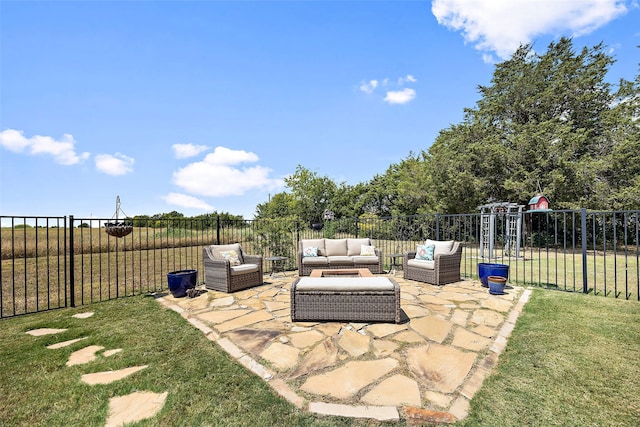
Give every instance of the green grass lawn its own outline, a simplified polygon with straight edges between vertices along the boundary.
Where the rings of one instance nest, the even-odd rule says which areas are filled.
[[[169,392],[165,407],[158,415],[136,425],[153,426],[341,426],[405,425],[401,423],[377,423],[372,421],[318,416],[300,411],[278,396],[262,380],[228,357],[226,353],[173,311],[164,308],[150,297],[140,296],[100,303],[76,309],[66,309],[0,320],[0,425],[66,426],[70,425],[103,426],[107,415],[109,398],[137,391]],[[635,302],[536,289],[520,318],[496,369],[473,399],[469,416],[459,426],[627,426],[640,425],[640,304]],[[106,385],[87,386],[79,380],[82,374],[142,364],[149,367],[125,379]],[[122,353],[83,365],[65,367],[70,353],[88,345],[100,345],[108,349],[123,348]],[[54,336],[32,337],[24,332],[40,327],[69,328],[66,332]],[[88,338],[69,347],[55,350],[46,349],[46,345],[84,336]],[[85,320],[71,318],[74,313],[94,311],[94,316]]]
[[[518,321],[494,374],[487,379],[472,401],[470,415],[461,425],[466,426],[640,426],[640,304],[636,301],[616,300],[556,291],[535,290]]]
[[[109,398],[128,394],[136,391],[169,392],[165,406],[158,416],[138,424],[148,426],[256,426],[354,425],[353,420],[334,417],[318,417],[300,411],[273,392],[265,382],[228,357],[226,353],[173,311],[164,308],[151,297],[140,296],[111,301],[77,309],[65,309],[3,320],[0,324],[0,426],[104,426],[107,415]],[[119,369],[148,363],[148,368],[119,381],[106,385],[89,386],[80,381],[81,374]],[[109,349],[122,348],[122,352],[110,357],[101,357],[88,364],[65,367],[71,352],[89,345],[99,345]],[[69,328],[66,332],[51,336],[33,337],[24,332],[41,327],[54,328]],[[56,350],[46,349],[47,345],[85,336],[89,338],[68,347]],[[84,320],[72,318],[73,313],[95,311],[94,316]]]

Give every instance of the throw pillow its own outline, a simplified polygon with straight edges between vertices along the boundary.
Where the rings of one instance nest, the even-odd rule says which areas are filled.
[[[416,254],[415,259],[420,260],[422,260],[433,261],[434,257],[435,246],[433,245],[417,245]]]
[[[363,256],[375,256],[375,246],[363,245],[361,245],[361,250],[360,255]]]
[[[316,257],[318,256],[317,251],[318,253],[318,248],[316,247],[305,247],[303,250],[303,257]]]
[[[231,266],[237,266],[241,264],[238,255],[236,251],[224,251],[220,252],[220,254],[224,259],[229,261]]]

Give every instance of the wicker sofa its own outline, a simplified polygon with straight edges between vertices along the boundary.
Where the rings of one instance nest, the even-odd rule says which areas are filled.
[[[205,285],[207,289],[220,291],[228,293],[263,284],[263,269],[262,256],[256,255],[249,255],[244,252],[239,244],[232,244],[228,245],[211,245],[203,248],[203,262],[205,273]]]
[[[356,238],[334,239],[323,238],[319,239],[303,239],[298,242],[298,251],[297,256],[299,276],[310,276],[312,269],[344,269],[367,268],[374,274],[383,272],[382,264],[383,254],[379,248],[370,248],[373,246],[370,238]],[[372,255],[367,255],[364,251],[366,246],[369,250],[373,249]],[[313,255],[309,256],[309,249],[315,249]]]
[[[379,277],[345,278],[337,277],[325,278],[302,277],[295,280],[291,287],[291,321],[336,321],[401,323],[400,286],[391,278]]]
[[[434,245],[433,260],[424,260],[416,259],[416,251],[411,251],[405,254],[403,261],[404,278],[406,279],[424,282],[435,285],[442,285],[455,282],[460,281],[460,269],[462,250],[460,242],[452,241],[438,241],[427,239],[424,246]]]

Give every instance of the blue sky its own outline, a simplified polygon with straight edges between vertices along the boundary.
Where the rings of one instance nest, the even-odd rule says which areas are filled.
[[[489,84],[495,63],[508,58],[520,43],[532,42],[539,52],[561,36],[573,36],[576,49],[603,42],[617,60],[609,74],[610,81],[636,78],[640,61],[640,7],[636,0],[517,0],[351,1],[1,1],[0,11],[0,215],[41,216],[112,217],[119,194],[125,214],[132,215],[179,211],[188,216],[217,211],[253,217],[256,205],[284,189],[283,180],[300,165],[336,181],[351,184],[368,181],[402,159],[429,148],[440,130],[463,120],[463,108],[476,106],[478,85]]]

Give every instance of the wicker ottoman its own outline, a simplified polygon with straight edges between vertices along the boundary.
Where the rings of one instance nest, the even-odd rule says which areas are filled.
[[[383,322],[400,323],[400,287],[394,280],[384,277],[354,277],[344,278],[338,277],[316,278],[304,277],[295,280],[291,287],[291,315],[292,321],[342,321],[365,322]]]

